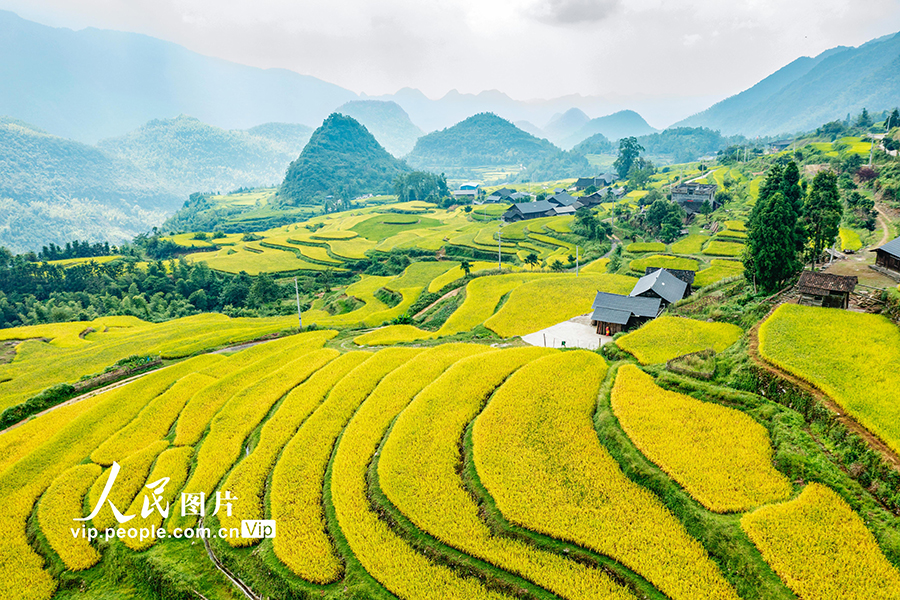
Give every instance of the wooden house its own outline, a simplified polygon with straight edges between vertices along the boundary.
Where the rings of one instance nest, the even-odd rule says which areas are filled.
[[[592,306],[591,323],[596,329],[598,334],[609,336],[638,327],[647,321],[655,318],[660,314],[662,307],[660,298],[652,297],[626,296],[598,291]]]
[[[687,287],[684,294],[684,297],[690,296],[693,290],[692,287],[696,276],[696,272],[692,270],[686,270],[666,268],[667,272],[685,283]],[[645,271],[645,275],[649,275],[662,269],[659,267],[646,267]]]
[[[554,209],[557,205],[551,203],[545,200],[540,201],[517,203],[510,206],[508,210],[502,214],[502,219],[507,222],[514,222],[523,220],[555,215]]]
[[[900,273],[900,238],[897,238],[876,249],[876,265],[886,269]]]
[[[690,286],[684,281],[673,275],[668,269],[656,269],[638,280],[630,294],[631,297],[643,297],[658,298],[664,307],[679,301],[690,294]]]
[[[826,273],[807,271],[803,271],[798,282],[798,290],[800,294],[799,304],[810,306],[817,306],[847,309],[849,305],[849,297],[858,283],[858,278],[854,276],[843,276]]]
[[[672,201],[677,203],[685,209],[690,214],[694,214],[699,213],[704,202],[708,202],[713,209],[716,209],[718,206],[715,200],[715,195],[717,188],[717,184],[685,183],[672,187]]]

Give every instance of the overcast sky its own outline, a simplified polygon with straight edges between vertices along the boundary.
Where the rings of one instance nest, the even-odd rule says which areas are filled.
[[[661,126],[743,90],[801,55],[813,56],[836,45],[856,46],[878,36],[900,31],[900,0],[690,0],[678,1],[653,0],[253,0],[0,0],[0,7],[40,23],[77,29],[92,27],[137,32],[175,42],[200,53],[259,67],[283,67],[371,95],[396,92],[401,87],[413,87],[436,99],[452,89],[472,93],[495,88],[517,99],[550,98],[569,94],[598,95],[647,112],[652,125]]]

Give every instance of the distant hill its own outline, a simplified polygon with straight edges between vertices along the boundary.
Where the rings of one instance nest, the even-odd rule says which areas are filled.
[[[490,113],[481,113],[468,118],[449,128],[428,134],[419,139],[414,149],[405,159],[414,167],[439,172],[451,172],[456,176],[476,177],[475,169],[489,166],[516,165],[523,169],[518,178],[532,180],[543,180],[578,176],[590,169],[587,161],[581,156],[562,151],[545,139],[540,139],[518,128],[508,121]]]
[[[318,123],[338,105],[359,98],[355,93],[324,81],[283,69],[259,69],[197,54],[177,45],[142,35],[89,28],[79,31],[49,27],[19,18],[12,12],[0,11],[0,108],[0,113],[15,116],[54,134],[90,143],[130,131],[153,119],[190,114],[207,123],[226,128],[245,128],[268,122]]]
[[[154,175],[124,160],[95,147],[50,135],[33,126],[14,119],[0,118],[0,244],[16,251],[35,250],[50,242],[61,244],[74,239],[120,243],[162,222],[166,213],[175,209],[180,202],[178,196]]]
[[[549,140],[556,144],[561,144],[571,136],[578,133],[591,121],[590,117],[578,108],[572,108],[564,113],[555,115],[543,128]]]
[[[593,135],[600,133],[610,140],[615,141],[625,137],[647,135],[658,131],[652,127],[636,112],[629,110],[624,110],[602,117],[591,119],[575,132],[569,134],[558,142],[561,147],[568,149]]]
[[[280,205],[324,204],[328,195],[347,200],[368,193],[389,193],[393,179],[399,174],[410,170],[406,164],[390,155],[363,125],[351,117],[336,112],[328,117],[320,127],[314,131],[308,143],[297,159],[291,163],[278,193]]]
[[[739,144],[747,140],[742,136],[724,137],[719,132],[703,128],[693,128],[681,127],[668,129],[661,132],[637,137],[638,143],[645,149],[644,155],[657,162],[666,163],[678,163],[695,161],[702,157],[715,154],[720,150],[734,144]],[[575,146],[572,152],[584,155],[591,154],[615,154],[618,150],[618,143],[613,143],[601,134],[596,134]]]
[[[366,100],[349,102],[337,108],[336,112],[352,117],[365,126],[368,130],[385,149],[396,157],[402,157],[409,153],[413,148],[417,139],[425,133],[410,120],[409,116],[396,102],[388,101]]]
[[[857,48],[836,47],[813,58],[805,57],[799,58],[748,89],[680,122],[674,126],[705,127],[718,130],[724,135],[764,136],[812,130],[823,123],[859,113],[864,108],[874,111],[892,108],[900,104],[900,33],[873,40]]]
[[[414,167],[438,170],[448,167],[471,167],[495,165],[528,164],[552,156],[560,150],[552,144],[523,131],[508,121],[490,113],[480,113],[464,120],[451,127],[422,136],[406,160]]]
[[[309,138],[312,129],[305,126],[272,123],[258,126],[248,131],[226,130],[206,124],[195,118],[182,115],[174,119],[150,121],[140,128],[124,136],[99,141],[98,147],[155,174],[172,190],[186,198],[191,192],[221,191],[225,192],[242,187],[271,186],[282,180],[288,164],[298,155]]]

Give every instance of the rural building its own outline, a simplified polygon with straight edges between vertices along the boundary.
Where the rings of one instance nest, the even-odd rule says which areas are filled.
[[[518,203],[511,205],[508,210],[502,214],[502,219],[507,222],[514,222],[523,220],[555,215],[554,209],[557,205],[551,203],[546,200]]]
[[[849,305],[849,296],[856,286],[859,279],[855,276],[843,276],[826,273],[807,271],[803,271],[798,282],[798,290],[800,294],[799,304],[810,306],[817,306],[846,309]]]
[[[487,198],[487,202],[506,202],[511,201],[511,197],[516,193],[516,190],[507,188],[501,188],[491,193]]]
[[[598,189],[612,184],[616,179],[616,175],[612,174],[606,174],[595,177],[579,178],[574,185],[574,189],[577,191],[581,191],[592,186]]]
[[[876,249],[876,265],[886,269],[900,273],[900,238],[897,238]]]
[[[685,209],[690,214],[694,214],[699,213],[704,202],[708,201],[713,209],[719,208],[714,198],[717,188],[717,184],[685,183],[672,188],[672,201],[677,203]]]
[[[669,270],[647,268],[647,274],[639,279],[628,296],[603,292],[598,292],[592,306],[591,324],[597,328],[597,333],[603,335],[612,335],[638,327],[647,321],[655,318],[668,306],[688,296],[691,292],[691,284],[693,280],[693,272],[677,271],[680,277]]]
[[[480,189],[480,183],[476,182],[467,182],[460,185],[459,190],[461,191],[472,190],[476,191]]]
[[[662,310],[661,300],[657,298],[634,296],[626,296],[603,292],[598,292],[592,305],[591,324],[597,328],[597,333],[601,335],[612,335],[638,327],[647,321],[656,318]]]
[[[693,291],[692,287],[696,276],[696,272],[692,270],[686,270],[667,268],[665,270],[672,275],[686,284],[686,288],[684,296],[685,297],[689,296]],[[646,267],[645,271],[645,275],[649,275],[661,269],[658,267]]]
[[[647,297],[660,299],[664,307],[674,303],[688,296],[691,288],[686,282],[681,280],[666,269],[658,269],[640,278],[629,295],[633,297]]]
[[[570,206],[555,206],[552,210],[553,214],[558,216],[563,215],[575,215],[576,209],[577,202],[576,205]]]
[[[576,203],[579,199],[572,196],[566,191],[562,191],[546,198],[547,201],[557,206],[571,206]]]
[[[451,195],[455,198],[476,199],[478,196],[478,190],[467,190],[462,189],[451,192]]]

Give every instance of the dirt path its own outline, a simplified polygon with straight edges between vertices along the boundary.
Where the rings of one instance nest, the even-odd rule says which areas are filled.
[[[457,295],[467,286],[463,285],[445,294],[435,301],[413,316],[413,318],[418,318],[429,310],[437,304],[446,299]]]
[[[208,539],[205,535],[203,539],[205,548],[209,558],[217,570],[224,574],[230,580],[234,586],[240,590],[245,596],[251,600],[260,600],[246,584],[228,570],[218,559],[213,552]],[[204,527],[202,518],[199,525],[200,528]]]
[[[883,233],[881,240],[873,246],[875,248],[880,247],[889,242],[891,238],[889,224],[889,217],[880,207],[876,205],[875,208],[879,216],[877,220],[880,222]]]
[[[17,428],[33,419],[41,416],[58,409],[90,398],[102,393],[118,388],[152,373],[157,372],[162,369],[152,369],[150,370],[96,389],[51,407],[30,417],[28,417],[0,432],[1,435]]]
[[[832,399],[824,393],[807,382],[796,377],[767,362],[759,353],[759,345],[758,330],[760,326],[774,311],[777,305],[749,332],[749,354],[753,363],[780,378],[788,381],[809,394],[835,414],[838,420],[850,430],[864,439],[870,447],[881,454],[885,461],[896,469],[900,471],[900,456],[881,440],[860,424]]]

